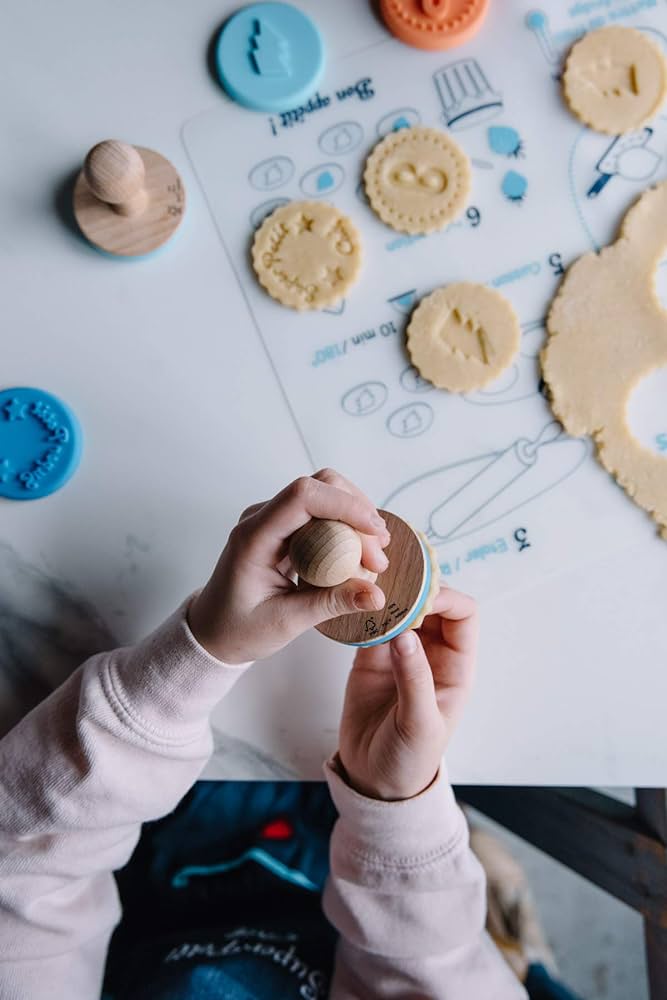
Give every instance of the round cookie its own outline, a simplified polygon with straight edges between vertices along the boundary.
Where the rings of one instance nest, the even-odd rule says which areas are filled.
[[[413,312],[407,331],[407,346],[412,362],[422,377],[438,387],[454,392],[468,392],[482,387],[495,379],[508,367],[520,345],[520,325],[511,304],[499,293],[483,285],[463,282],[440,288],[424,298]]]
[[[574,45],[567,59],[563,76],[563,90],[566,102],[572,111],[584,124],[601,133],[615,135],[637,129],[656,115],[667,94],[667,64],[661,50],[642,32],[628,27],[610,26],[589,33]]]
[[[440,50],[455,47],[471,39],[481,27],[489,6],[488,0],[380,0],[380,11],[388,28],[402,42],[425,50]]]
[[[470,170],[468,158],[455,142],[445,133],[435,129],[418,126],[390,133],[375,146],[366,163],[364,174],[365,189],[372,208],[383,221],[396,230],[411,234],[425,234],[442,229],[464,210],[470,188]]]
[[[335,303],[344,297],[359,275],[362,257],[360,236],[352,222],[332,205],[325,202],[304,202],[289,202],[278,208],[262,223],[255,236],[252,248],[252,263],[260,283],[272,297],[282,304],[298,310],[320,309]]]

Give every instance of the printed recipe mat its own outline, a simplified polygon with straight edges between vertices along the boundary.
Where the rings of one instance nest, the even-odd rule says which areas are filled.
[[[461,50],[433,53],[415,50],[389,39],[332,64],[317,94],[304,107],[282,114],[254,113],[228,102],[185,123],[183,139],[258,332],[314,467],[335,466],[360,484],[376,502],[407,518],[436,547],[445,581],[484,596],[520,587],[624,544],[634,519],[630,502],[594,460],[590,440],[569,438],[555,420],[541,391],[538,355],[545,337],[544,318],[565,267],[579,255],[611,241],[624,212],[645,188],[666,176],[667,117],[622,139],[601,135],[582,127],[564,107],[558,77],[565,52],[581,32],[612,22],[641,27],[667,52],[667,11],[655,2],[549,4],[549,15],[527,3],[494,4],[482,33]],[[483,282],[501,291],[514,305],[522,324],[522,348],[511,368],[484,390],[459,397],[431,387],[411,368],[405,349],[405,327],[415,302],[439,285],[464,280]],[[272,209],[293,199],[328,199],[354,220],[364,243],[362,278],[342,303],[320,312],[298,313],[277,304],[259,287],[248,256],[254,230]],[[369,208],[361,181],[364,162],[373,145],[388,132],[417,123],[448,130],[469,156],[473,174],[470,202],[462,217],[440,233],[425,237],[403,236],[384,225]],[[650,408],[640,417],[647,445],[667,450],[667,432]],[[235,336],[220,320],[220,337]]]

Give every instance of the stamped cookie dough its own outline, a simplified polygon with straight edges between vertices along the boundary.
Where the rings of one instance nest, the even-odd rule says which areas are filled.
[[[361,265],[361,239],[352,222],[332,205],[325,202],[292,202],[278,208],[262,223],[255,236],[252,248],[253,267],[261,284],[273,298],[282,304],[298,310],[315,310],[331,305],[342,299],[357,279]]]
[[[520,325],[511,304],[499,293],[482,285],[463,282],[440,288],[424,298],[414,311],[407,330],[407,347],[412,361],[422,377],[437,386],[455,392],[468,392],[483,387],[501,374],[509,365],[518,349],[520,341]]]
[[[594,31],[586,35],[574,45],[567,59],[563,76],[564,96],[571,110],[585,124],[602,133],[614,135],[637,129],[655,116],[667,95],[667,65],[660,49],[641,31],[628,27],[612,26]]]
[[[443,228],[463,211],[470,191],[470,168],[467,156],[448,135],[435,129],[423,127],[412,127],[390,133],[375,146],[366,163],[364,174],[365,188],[372,208],[383,221],[396,230],[411,234],[426,234]]]
[[[629,396],[639,381],[659,367],[667,365],[667,314],[655,294],[654,274],[667,246],[667,181],[645,192],[626,214],[617,241],[600,252],[583,255],[570,267],[552,304],[547,320],[548,340],[542,355],[542,366],[554,413],[569,433],[576,436],[590,434],[596,443],[599,460],[632,498],[654,518],[663,537],[667,539],[667,459],[644,448],[631,434],[625,418]]]
[[[426,617],[431,614],[431,610],[440,590],[440,569],[438,556],[436,552],[427,541],[426,537],[422,532],[418,532],[420,538],[429,558],[431,569],[431,577],[429,591],[422,610],[411,625],[411,629],[417,629],[422,625]]]

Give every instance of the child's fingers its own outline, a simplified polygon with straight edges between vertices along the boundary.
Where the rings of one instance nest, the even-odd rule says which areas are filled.
[[[376,535],[360,533],[362,544],[362,565],[376,573],[381,573],[388,567],[388,561],[382,550],[389,540],[389,535],[381,539]],[[366,496],[356,485],[334,470],[326,468],[315,473],[314,478],[345,491],[364,500],[369,500]]]
[[[430,665],[418,635],[414,631],[408,630],[390,642],[391,656],[391,665],[397,690],[398,698],[396,721],[400,733],[407,742],[420,736],[424,721],[432,717],[435,703],[435,687]]]
[[[312,518],[320,518],[343,521],[361,532],[383,538],[387,532],[385,523],[369,500],[310,477],[301,477],[288,486],[253,515],[239,525],[243,533],[243,539],[255,559],[275,564],[284,554],[284,544],[290,536]]]
[[[251,517],[264,507],[267,501],[263,501],[254,504],[244,509],[239,517],[238,522],[239,523]]]
[[[330,619],[353,612],[379,610],[385,605],[385,596],[379,587],[367,580],[352,579],[335,587],[323,588],[300,586],[298,590],[279,598],[275,598],[277,610],[281,620],[288,622],[290,633],[294,636],[298,635],[312,627]]]
[[[447,587],[442,587],[434,601],[430,615],[426,618],[422,628],[431,638],[439,638],[451,649],[457,652],[470,653],[475,650],[478,636],[478,616],[477,605],[474,599],[468,595],[458,592]]]

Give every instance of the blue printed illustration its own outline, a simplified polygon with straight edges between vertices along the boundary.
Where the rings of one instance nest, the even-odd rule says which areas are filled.
[[[403,315],[407,315],[411,312],[417,297],[416,289],[413,288],[390,297],[386,300],[396,311]]]
[[[527,13],[525,20],[526,27],[533,33],[541,53],[549,66],[553,68],[559,66],[561,59],[560,53],[555,44],[550,28],[549,19],[546,13],[541,10],[537,9]]]
[[[588,198],[598,197],[613,177],[645,183],[655,174],[662,159],[662,155],[648,145],[654,131],[652,127],[645,127],[637,131],[617,136],[606,149],[596,164],[595,169],[598,175],[586,193]]]
[[[494,90],[476,59],[469,58],[448,64],[434,73],[434,81],[442,108],[442,119],[450,130],[460,130],[476,126],[499,115],[503,108],[502,94]]]
[[[472,404],[485,406],[510,404],[533,398],[540,390],[540,376],[539,353],[543,345],[545,329],[543,319],[521,325],[522,333],[521,346],[516,362],[491,383],[482,389],[463,395],[465,401]]]
[[[434,390],[435,386],[423,378],[418,371],[413,365],[409,365],[401,374],[399,379],[401,387],[408,392],[415,393],[422,393]]]
[[[582,464],[591,451],[589,441],[566,436],[559,423],[550,420],[533,439],[526,437],[515,440],[504,450],[482,454],[431,470],[400,486],[384,500],[383,505],[398,512],[426,534],[431,544],[438,546],[472,534],[485,528],[552,489],[573,474]]]
[[[268,200],[257,205],[252,211],[250,215],[250,221],[251,229],[257,229],[265,219],[276,209],[282,205],[286,204],[291,200],[285,197],[281,197]]]
[[[320,164],[305,173],[300,181],[300,186],[303,193],[310,197],[319,197],[331,194],[340,188],[344,180],[345,174],[343,168],[338,164],[334,163]]]
[[[322,312],[331,315],[339,316],[343,314],[346,304],[346,299],[342,298],[336,303],[330,306],[322,308]]]
[[[253,67],[258,74],[265,77],[284,77],[290,75],[290,57],[288,41],[274,29],[263,19],[256,18],[253,22],[253,28],[250,40],[250,60]]]
[[[487,138],[491,151],[499,155],[516,158],[524,157],[524,145],[519,134],[516,129],[508,126],[490,126],[487,131]]]
[[[358,122],[350,121],[345,121],[329,127],[319,136],[318,143],[320,150],[327,155],[343,155],[353,151],[359,146],[363,138],[363,128]]]
[[[421,116],[417,109],[409,107],[397,109],[386,114],[381,118],[376,127],[378,136],[381,138],[393,131],[394,132],[417,125],[421,122]]]
[[[386,424],[388,432],[397,438],[412,438],[422,435],[432,426],[434,418],[434,411],[430,405],[421,402],[407,404],[394,411],[387,419]]]
[[[255,165],[248,174],[248,179],[251,186],[260,191],[271,191],[289,182],[294,174],[295,168],[292,160],[285,156],[274,156]]]
[[[520,203],[525,199],[528,185],[527,179],[521,174],[513,170],[509,170],[504,176],[501,183],[501,189],[504,196],[511,202]]]
[[[388,389],[384,383],[377,381],[369,381],[353,387],[344,394],[341,400],[341,407],[349,416],[367,416],[382,408],[388,397]]]

